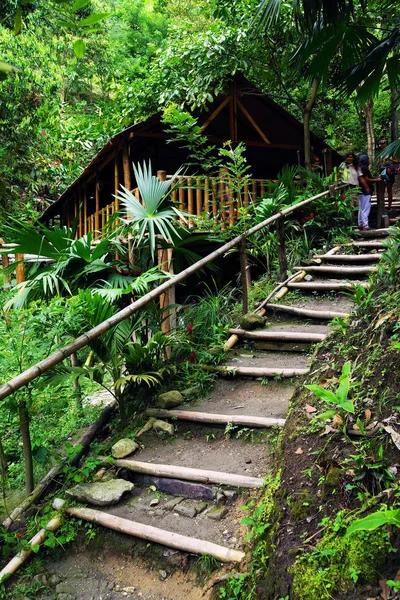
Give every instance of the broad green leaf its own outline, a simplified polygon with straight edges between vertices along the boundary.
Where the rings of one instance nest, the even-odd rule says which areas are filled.
[[[334,410],[329,410],[317,415],[315,417],[321,420],[325,420],[333,417],[336,413],[336,411]]]
[[[351,368],[351,362],[349,361],[343,365],[342,370],[341,376],[348,377],[350,376]]]
[[[73,47],[75,54],[77,58],[81,58],[84,56],[86,49],[86,45],[85,41],[81,39],[77,39],[74,43]]]
[[[88,4],[89,4],[90,0],[75,0],[75,1],[71,9],[73,13],[79,10]]]
[[[351,401],[346,401],[342,403],[338,403],[338,407],[339,406],[344,410],[347,412],[354,414],[355,411],[353,402]]]
[[[392,524],[400,526],[400,510],[380,511],[376,512],[364,518],[358,520],[353,523],[347,530],[345,536],[346,537],[357,531],[366,530],[371,531],[383,525],[388,524]]]
[[[86,18],[82,20],[78,23],[78,27],[86,27],[90,25],[92,25],[101,21],[108,17],[111,13],[107,12],[103,12],[105,13],[95,13]]]
[[[337,404],[337,397],[332,391],[324,389],[324,388],[318,385],[311,384],[309,385],[305,385],[305,387],[311,391],[317,396],[321,399],[325,401],[325,402]]]

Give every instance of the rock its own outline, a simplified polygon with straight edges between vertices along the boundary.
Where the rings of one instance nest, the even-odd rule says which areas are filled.
[[[174,512],[178,514],[187,518],[193,518],[196,516],[197,512],[194,506],[189,504],[188,505],[185,501],[181,503],[180,503],[175,507]]]
[[[215,356],[223,355],[224,353],[224,349],[223,345],[214,345],[214,346],[209,347],[207,351],[210,355]]]
[[[166,579],[167,579],[168,575],[166,571],[164,570],[159,570],[159,578],[162,582],[163,581]]]
[[[227,514],[229,510],[225,507],[218,507],[212,509],[207,513],[207,517],[211,519],[216,520],[218,521],[223,519]]]
[[[112,456],[117,459],[121,459],[135,452],[140,446],[133,440],[128,438],[125,438],[120,440],[113,445],[111,449]]]
[[[178,391],[169,391],[158,396],[157,406],[164,409],[168,409],[176,407],[184,402],[184,398],[182,394]]]
[[[187,388],[181,392],[182,395],[185,401],[188,402],[194,400],[198,398],[200,394],[200,388],[197,386],[193,386],[188,388]]]
[[[159,505],[160,501],[158,498],[153,498],[155,499],[152,499],[150,503],[150,507],[153,507]]]
[[[64,593],[68,593],[70,592],[71,584],[67,582],[62,582],[57,585],[55,590],[57,594]]]
[[[178,497],[168,500],[163,506],[163,508],[166,510],[171,510],[175,509],[176,506],[184,500],[184,498],[182,497]]]
[[[135,474],[135,481],[140,484],[147,485],[154,485],[159,490],[170,495],[195,499],[199,499],[213,501],[216,497],[218,489],[201,484],[174,479],[149,476],[144,476],[140,474]]]
[[[266,318],[256,314],[250,313],[246,313],[248,314],[242,315],[240,322],[240,326],[242,329],[249,330],[264,326],[266,322]]]
[[[49,585],[54,586],[55,586],[61,581],[61,577],[59,575],[55,574],[54,574],[49,577]]]
[[[122,588],[122,591],[129,593],[134,593],[136,590],[136,588],[132,586],[127,586]]]
[[[313,276],[309,274],[307,274],[306,276],[305,274],[304,281],[306,282],[310,282],[314,280]]]
[[[80,484],[71,489],[66,491],[66,495],[79,501],[88,503],[97,506],[105,506],[118,503],[123,495],[127,492],[131,491],[134,487],[133,483],[120,479],[115,479],[108,482],[99,482],[87,484]]]
[[[174,426],[171,424],[165,421],[160,420],[156,420],[153,424],[153,429],[158,432],[162,432],[166,433],[170,435],[174,435]]]
[[[60,593],[57,595],[57,599],[60,600],[77,600],[77,598],[75,594],[65,593]]]
[[[221,492],[218,492],[216,498],[216,502],[218,506],[225,503],[226,499],[225,495]]]
[[[233,490],[223,490],[223,493],[226,498],[230,501],[233,501],[237,499],[238,495],[237,491]]]
[[[247,459],[245,462],[245,464],[251,464],[252,462],[252,460],[251,459]]]

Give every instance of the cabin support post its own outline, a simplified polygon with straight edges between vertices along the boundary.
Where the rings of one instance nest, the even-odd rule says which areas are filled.
[[[276,230],[278,246],[278,254],[280,273],[280,281],[286,280],[287,276],[287,263],[285,245],[285,238],[284,221],[283,217],[276,220]]]
[[[383,181],[379,181],[376,185],[377,201],[377,229],[380,229],[382,226],[382,216],[385,212],[385,199],[384,201],[385,193],[385,186]]]
[[[88,232],[88,225],[87,221],[88,217],[87,210],[87,188],[85,184],[83,191],[83,233],[85,236]]]
[[[24,260],[24,255],[16,252],[15,257],[15,261],[19,263],[16,266],[16,281],[17,285],[25,281],[25,277]]]
[[[96,178],[95,191],[95,228],[96,232],[94,237],[99,237],[100,227],[100,183]]]
[[[176,314],[175,309],[163,310],[174,303],[175,305],[175,287],[172,287],[170,290],[160,296],[160,308],[162,315],[162,321],[161,328],[164,333],[169,333],[174,326],[176,321]],[[172,261],[172,248],[160,249],[158,252],[158,261],[159,265],[162,265],[163,270],[167,271],[172,275],[174,275]],[[167,177],[167,174],[165,170],[157,170],[157,176],[160,181],[166,181]],[[167,347],[167,354],[170,355],[171,348]]]
[[[118,212],[119,210],[119,198],[118,194],[119,188],[119,167],[118,154],[116,151],[114,159],[114,184],[115,206],[115,211]]]
[[[131,173],[130,168],[129,155],[128,144],[126,140],[125,140],[123,144],[123,163],[124,183],[124,187],[129,190],[131,190]]]
[[[246,240],[244,237],[241,242],[239,250],[240,256],[240,269],[241,273],[242,295],[242,310],[243,314],[248,313],[248,294],[247,265],[246,244]]]

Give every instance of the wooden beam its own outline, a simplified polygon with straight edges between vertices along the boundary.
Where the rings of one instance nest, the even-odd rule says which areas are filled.
[[[24,254],[17,253],[16,255],[15,253],[15,261],[20,263],[16,265],[16,281],[17,285],[25,281],[24,257]]]
[[[231,99],[231,96],[228,96],[214,111],[201,127],[199,132],[203,133],[204,131],[209,125],[218,115],[228,103]]]
[[[270,141],[268,138],[247,110],[240,101],[238,98],[237,101],[238,106],[245,116],[266,144],[270,145]]]
[[[311,291],[337,291],[350,290],[354,289],[354,284],[347,282],[335,282],[308,282],[288,283],[287,287],[291,289],[297,289]],[[365,282],[358,282],[358,284],[365,288],[369,288],[369,284]]]

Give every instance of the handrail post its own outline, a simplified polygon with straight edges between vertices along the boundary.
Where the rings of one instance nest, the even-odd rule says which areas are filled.
[[[377,229],[382,228],[382,216],[385,212],[385,186],[383,181],[379,181],[376,186],[377,202]]]
[[[15,257],[15,261],[19,263],[16,266],[16,281],[17,285],[25,281],[25,276],[24,259],[24,255],[16,252]]]
[[[246,243],[246,239],[247,238],[243,237],[240,244],[240,250],[239,248],[240,258],[241,284],[242,284],[242,310],[243,314],[248,313],[248,289],[247,266]]]
[[[287,276],[287,262],[285,244],[285,239],[284,218],[282,217],[276,220],[276,230],[278,246],[278,254],[280,274],[280,281],[286,280]]]

